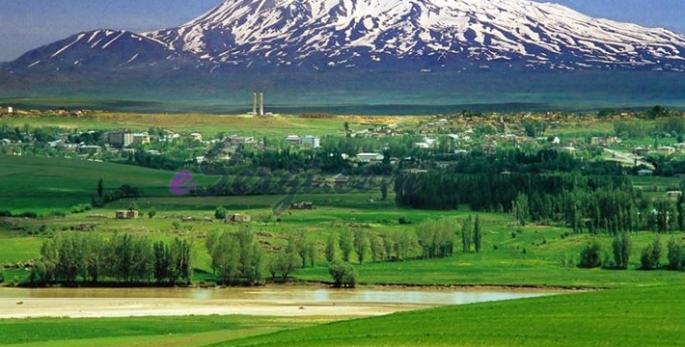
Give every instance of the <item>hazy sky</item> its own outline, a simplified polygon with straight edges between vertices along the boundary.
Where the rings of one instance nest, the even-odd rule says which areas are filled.
[[[172,27],[190,20],[207,11],[222,1],[220,0],[35,0],[0,0],[0,61],[8,61],[31,49],[69,36],[82,31],[107,28],[112,29],[124,29],[136,32]],[[685,33],[685,0],[535,0],[543,2],[551,1],[565,5],[592,16],[632,22],[647,26],[663,27]]]

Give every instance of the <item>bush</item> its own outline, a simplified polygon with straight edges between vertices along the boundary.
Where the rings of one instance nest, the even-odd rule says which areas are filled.
[[[0,283],[3,283],[4,281],[4,273],[2,272],[0,272]]]
[[[7,210],[0,210],[0,217],[12,217],[12,215],[11,211]]]
[[[341,260],[337,259],[331,262],[329,266],[329,272],[332,277],[334,281],[334,287],[339,288],[355,288],[357,280],[357,275],[356,271],[352,265]]]
[[[218,206],[215,211],[215,219],[225,219],[227,214],[227,213],[226,209],[222,206]]]
[[[34,212],[24,212],[18,215],[15,215],[15,217],[26,218],[36,219],[38,216],[38,214]]]
[[[175,230],[179,230],[181,225],[179,221],[174,221],[173,223],[172,221],[172,226],[173,226]]]
[[[578,266],[582,268],[595,268],[601,266],[601,247],[599,243],[595,240],[588,243],[580,253],[580,262]]]
[[[411,224],[411,221],[410,221],[405,217],[404,216],[399,218],[398,223],[401,225],[406,225]]]
[[[667,248],[668,248],[668,257],[669,263],[668,268],[671,270],[681,270],[685,265],[685,249],[681,241],[674,237],[672,237],[669,241]]]
[[[62,211],[50,211],[52,212],[48,213],[47,217],[65,218],[66,217],[66,213]]]
[[[641,259],[642,270],[651,270],[660,268],[661,248],[661,244],[658,236],[655,240],[642,250]]]

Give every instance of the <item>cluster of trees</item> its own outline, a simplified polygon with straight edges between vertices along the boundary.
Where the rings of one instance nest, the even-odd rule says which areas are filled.
[[[188,241],[177,238],[168,243],[160,241],[155,243],[147,237],[129,234],[107,236],[95,233],[59,233],[54,238],[46,240],[41,247],[41,258],[34,266],[30,276],[31,283],[35,285],[48,285],[58,283],[72,285],[79,282],[95,284],[105,281],[132,284],[138,283],[177,284],[190,284],[192,277],[192,247]]]
[[[91,195],[91,206],[96,207],[102,207],[106,204],[112,202],[127,198],[138,198],[143,196],[144,192],[142,189],[125,184],[115,189],[106,192],[104,187],[103,180],[99,179],[97,186],[97,191]]]
[[[676,201],[666,198],[651,199],[643,196],[642,192],[633,188],[631,183],[626,176],[586,176],[578,173],[524,174],[503,174],[478,175],[456,175],[434,174],[404,176],[395,182],[396,201],[401,205],[422,209],[458,209],[460,204],[468,204],[473,211],[509,213],[523,226],[528,222],[563,222],[577,233],[588,231],[593,234],[603,231],[613,235],[626,231],[651,230],[662,233],[685,229],[685,201],[681,198]],[[404,183],[411,180],[411,185]]]
[[[227,284],[239,283],[243,282],[249,284],[257,283],[263,279],[263,253],[255,239],[253,232],[248,227],[244,227],[235,232],[230,232],[226,231],[222,232],[216,231],[210,232],[205,239],[205,246],[211,257],[214,273],[219,275],[220,283]]]
[[[579,267],[588,268],[594,268],[602,266],[606,268],[621,269],[628,269],[630,255],[632,248],[632,242],[630,234],[626,232],[622,232],[615,236],[612,243],[612,250],[613,260],[606,253],[603,258],[602,247],[597,240],[592,240],[581,250]],[[661,268],[661,261],[663,253],[663,245],[658,235],[655,239],[642,249],[640,259],[641,270],[653,270]],[[668,263],[665,268],[672,270],[681,270],[685,269],[685,247],[682,240],[674,236],[669,241],[667,245],[667,253]]]

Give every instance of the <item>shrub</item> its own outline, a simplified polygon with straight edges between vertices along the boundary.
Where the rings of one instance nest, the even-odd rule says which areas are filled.
[[[345,287],[348,288],[355,288],[357,280],[357,275],[356,271],[352,265],[341,260],[337,259],[331,262],[329,266],[329,273],[333,278],[335,288],[341,288]]]
[[[0,217],[12,217],[12,215],[11,211],[7,210],[0,210]]]
[[[401,225],[406,225],[411,224],[411,221],[405,217],[403,216],[398,219],[398,223]]]
[[[2,272],[0,272],[0,283],[3,283],[4,281],[4,273]]]
[[[222,206],[218,206],[215,211],[215,219],[225,219],[227,214],[227,213],[226,209]]]
[[[601,246],[596,240],[592,240],[584,247],[580,254],[580,262],[578,266],[582,268],[595,268],[601,266]]]
[[[642,270],[649,270],[658,269],[660,265],[661,251],[661,244],[658,236],[655,240],[642,250],[641,259]]]
[[[667,247],[668,251],[668,257],[669,263],[668,268],[671,270],[680,270],[684,268],[685,262],[685,249],[683,246],[682,242],[674,237],[669,240]]]
[[[66,213],[62,211],[52,211],[46,216],[51,217],[64,218],[66,217]]]
[[[176,221],[174,221],[173,223],[172,221],[172,226],[173,226],[175,230],[179,230],[181,225],[180,222]]]
[[[38,216],[38,214],[34,212],[30,212],[30,211],[28,212],[24,212],[18,215],[15,215],[15,217],[26,218],[36,219]]]

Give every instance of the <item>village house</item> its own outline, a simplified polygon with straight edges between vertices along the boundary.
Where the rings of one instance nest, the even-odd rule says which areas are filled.
[[[309,135],[302,137],[300,140],[300,144],[306,146],[310,146],[314,148],[319,148],[320,146],[320,139],[317,137],[310,135]]]
[[[227,217],[225,222],[228,223],[248,223],[251,221],[251,217],[249,215],[237,213],[232,213],[234,214],[231,214]]]
[[[145,144],[149,144],[151,141],[150,135],[146,133],[136,133],[132,134],[132,144],[139,144],[143,145]]]
[[[683,194],[682,191],[668,191],[666,194],[666,195],[668,198],[677,200],[678,198],[682,197]]]
[[[286,137],[286,142],[290,143],[291,144],[300,144],[300,137],[297,135],[290,135]]]
[[[349,179],[350,178],[341,173],[339,173],[333,177],[333,183],[337,186],[342,186],[348,183]]]
[[[190,134],[190,139],[194,141],[202,141],[202,134],[200,133],[195,132]]]
[[[115,212],[115,218],[118,219],[135,219],[139,218],[139,211],[135,210],[119,210]]]
[[[290,209],[297,210],[313,210],[314,208],[314,206],[312,202],[298,202],[296,203],[291,203],[290,208]]]
[[[78,152],[81,154],[96,154],[101,153],[102,149],[100,146],[94,145],[82,145],[78,147]]]
[[[643,169],[644,170],[640,170],[636,173],[640,176],[652,176],[653,174],[653,170]]]
[[[675,153],[676,151],[677,150],[673,147],[669,146],[661,146],[656,150],[660,153],[666,155],[670,155]]]
[[[385,158],[382,154],[376,153],[360,153],[358,154],[357,155],[357,160],[360,162],[364,163],[368,163],[376,161],[381,161]]]

